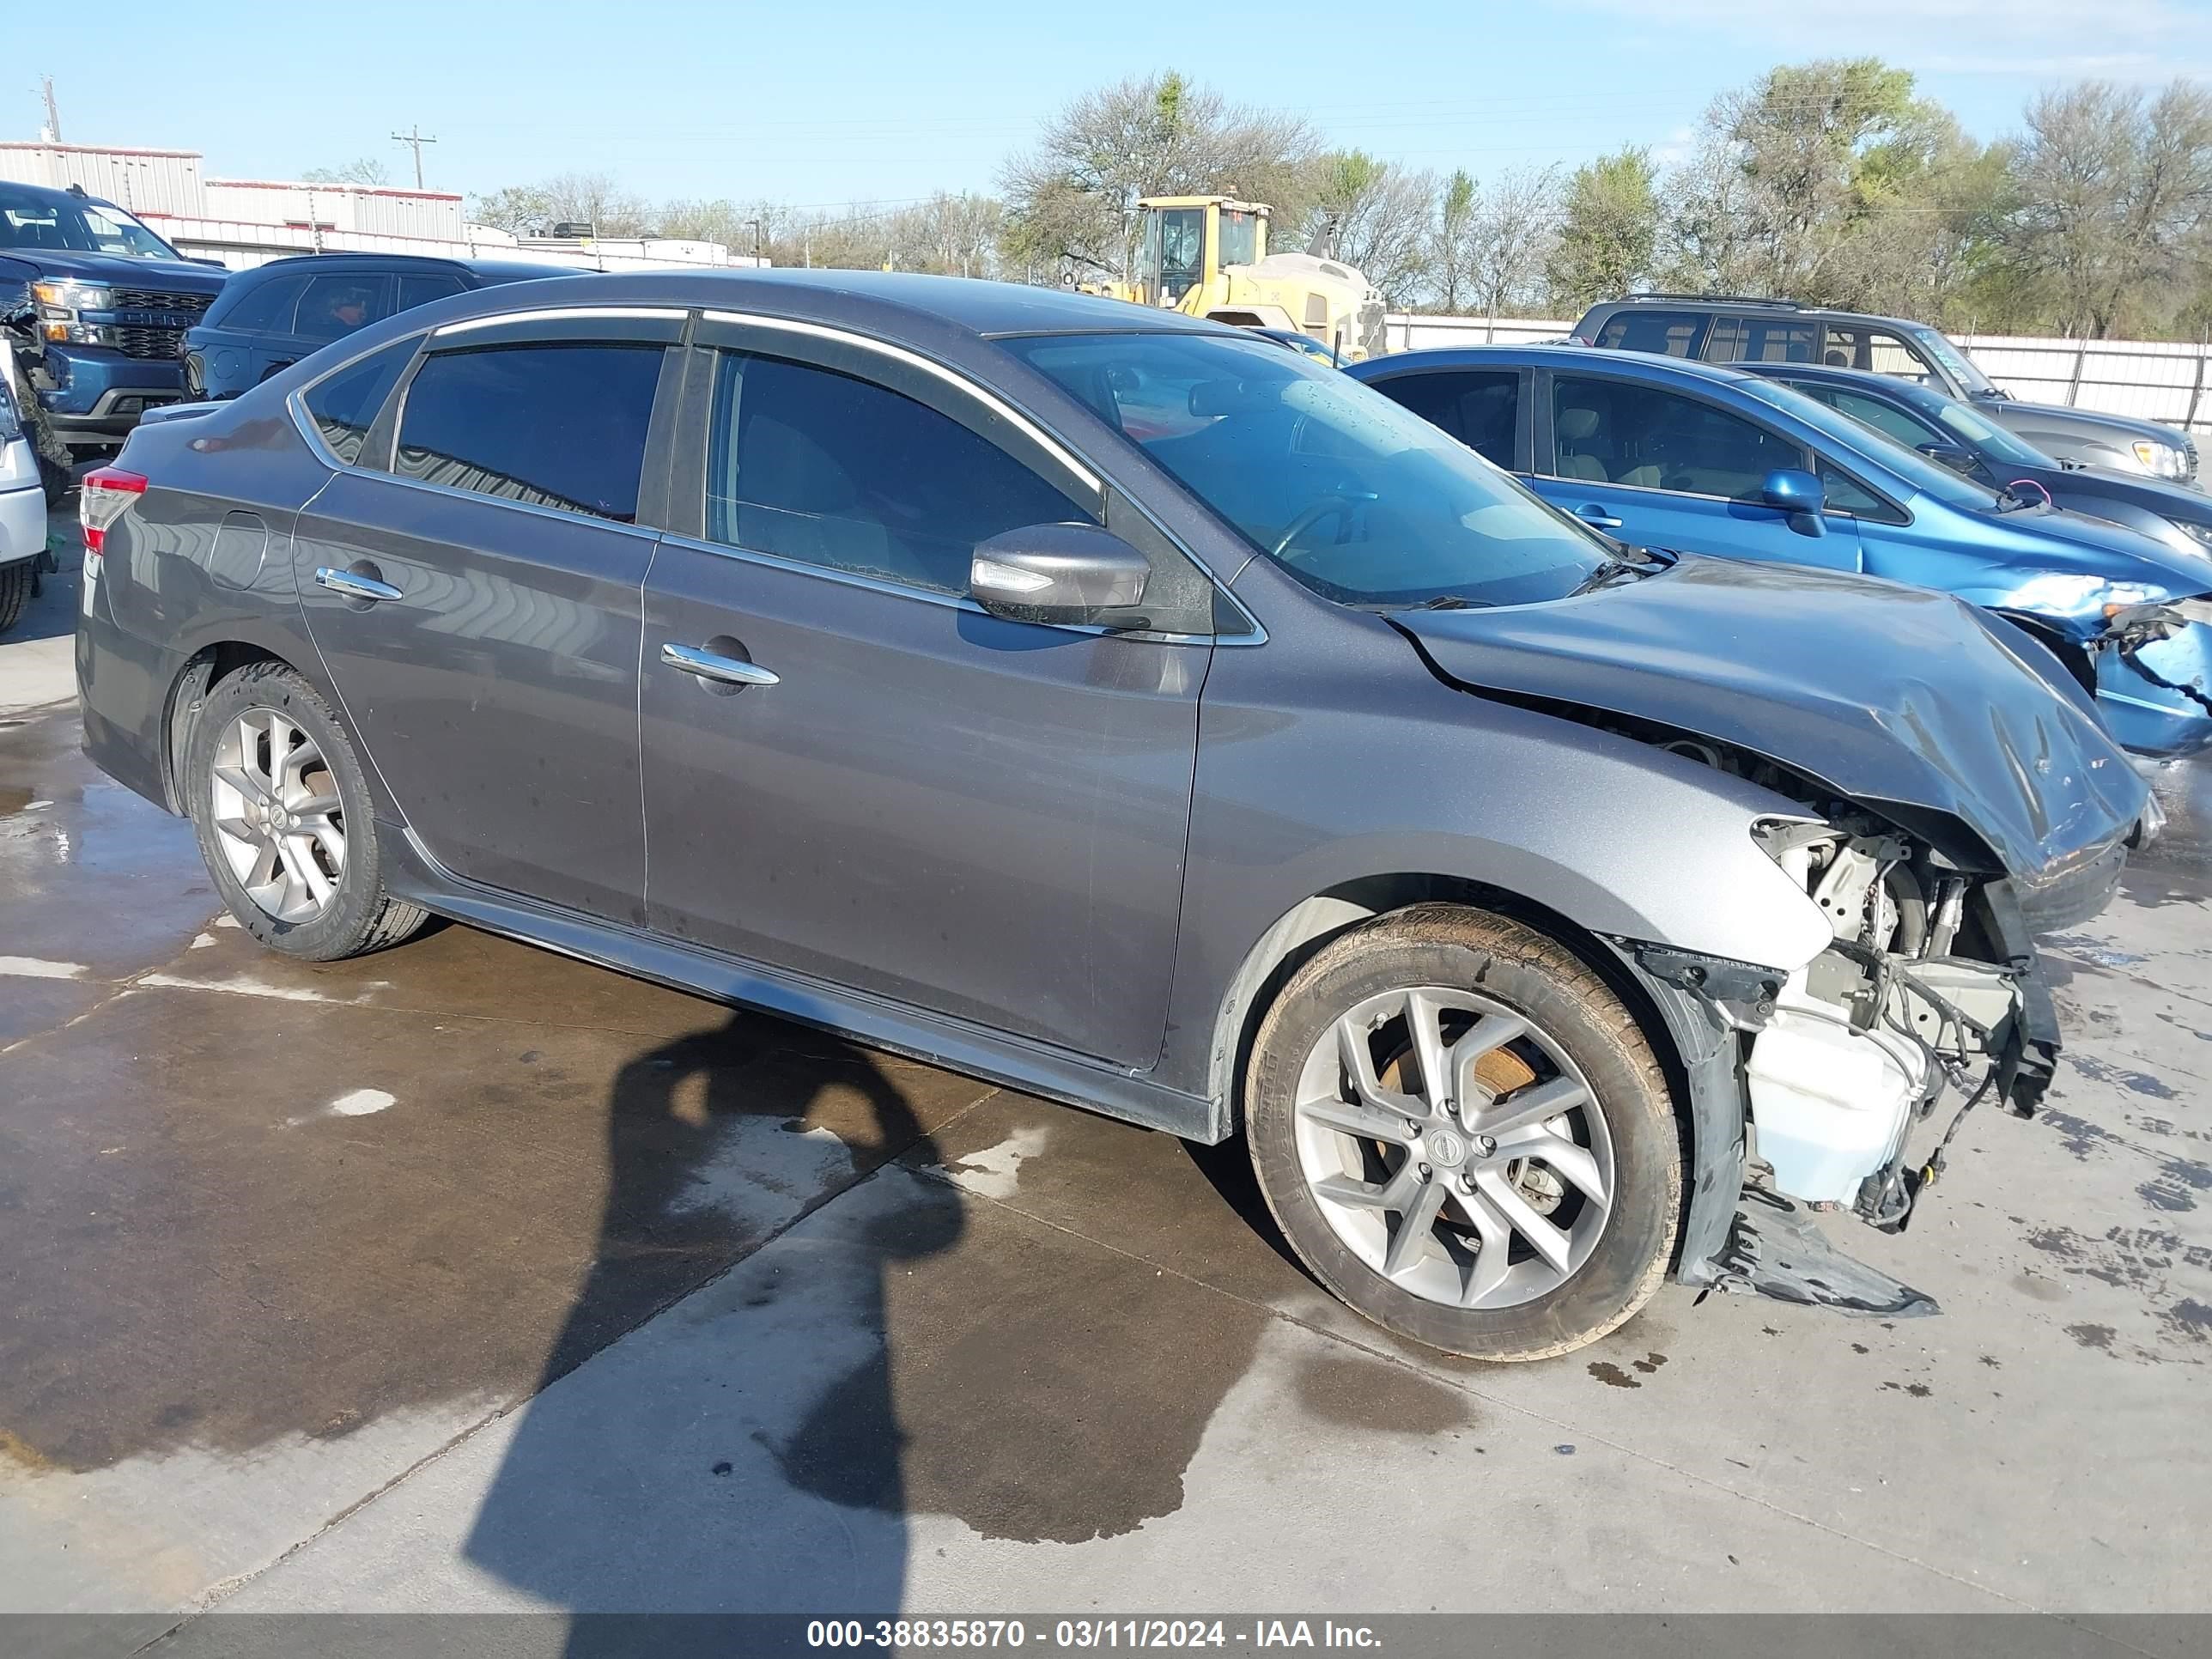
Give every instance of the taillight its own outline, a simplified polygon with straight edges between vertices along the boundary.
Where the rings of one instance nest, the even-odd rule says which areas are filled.
[[[85,547],[88,575],[96,575],[107,532],[142,496],[149,483],[144,476],[114,467],[102,467],[86,474],[80,482],[80,520]]]

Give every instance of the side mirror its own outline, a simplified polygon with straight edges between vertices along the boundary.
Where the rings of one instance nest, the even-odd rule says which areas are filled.
[[[1917,452],[1930,459],[1961,473],[1972,475],[1978,471],[1977,459],[1972,452],[1959,446],[1931,441],[1917,446]]]
[[[1013,621],[1139,629],[1148,620],[1133,609],[1142,602],[1151,570],[1145,556],[1121,538],[1088,524],[1058,523],[1033,526],[998,535],[975,545],[971,563],[970,595],[989,613]]]
[[[1825,504],[1825,489],[1815,475],[1799,469],[1778,469],[1767,474],[1759,491],[1763,504],[1790,514],[1790,527],[1802,534],[1816,537],[1826,534],[1826,525],[1822,514]]]

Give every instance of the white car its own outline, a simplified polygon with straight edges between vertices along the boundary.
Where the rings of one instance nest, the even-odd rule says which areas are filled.
[[[27,603],[47,544],[46,508],[34,452],[23,429],[12,393],[4,380],[0,380],[0,635],[15,624]]]

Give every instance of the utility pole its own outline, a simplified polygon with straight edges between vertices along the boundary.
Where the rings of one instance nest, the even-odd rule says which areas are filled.
[[[42,76],[42,88],[46,117],[46,142],[58,144],[61,143],[63,137],[58,115],[52,77],[48,75]]]
[[[419,191],[424,187],[422,152],[422,145],[437,143],[435,137],[421,135],[418,123],[410,125],[410,131],[404,133],[395,131],[390,135],[392,141],[410,146],[413,153],[416,188]]]

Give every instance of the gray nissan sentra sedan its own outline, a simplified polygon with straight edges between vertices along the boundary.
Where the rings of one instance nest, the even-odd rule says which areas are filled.
[[[118,780],[195,823],[212,877],[237,920],[271,949],[318,962],[398,944],[435,913],[1210,1144],[1243,1133],[1274,1218],[1317,1279],[1377,1323],[1454,1352],[1529,1359],[1584,1344],[1631,1317],[1670,1267],[1686,1281],[1901,1310],[1913,1295],[1824,1249],[1786,1195],[1901,1226],[1939,1158],[1905,1143],[1941,1097],[2033,1110],[2060,1040],[2030,941],[2101,908],[2144,814],[2145,790],[2067,674],[2031,640],[1943,595],[1814,570],[1629,554],[1353,379],[1228,329],[1073,295],[950,279],[819,271],[568,278],[459,296],[368,329],[228,404],[147,427],[83,490],[88,558],[76,653],[88,752]]]

